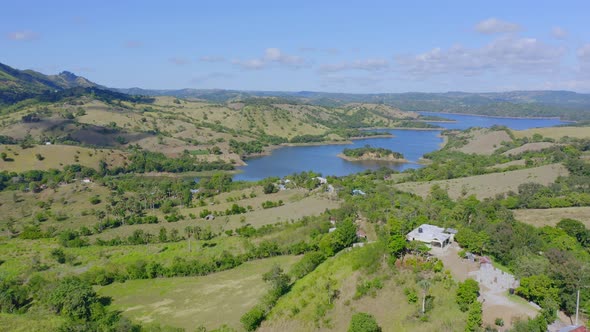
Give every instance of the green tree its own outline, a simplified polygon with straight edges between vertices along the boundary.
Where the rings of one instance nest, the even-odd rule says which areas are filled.
[[[260,325],[265,318],[265,313],[264,309],[257,305],[253,308],[244,314],[240,319],[242,325],[246,331],[255,331]]]
[[[4,280],[0,280],[0,312],[4,312],[11,313],[16,312],[25,305],[29,301],[27,292],[25,288],[21,285],[16,282],[12,281]]]
[[[407,243],[405,238],[401,235],[397,234],[393,234],[390,238],[389,241],[388,246],[390,253],[394,256],[398,258],[402,257],[407,247]]]
[[[279,265],[275,264],[271,269],[271,270],[263,274],[263,280],[271,284],[274,292],[276,293],[277,297],[282,295],[286,293],[289,289],[290,277],[286,274],[285,274],[283,270]]]
[[[59,281],[57,285],[49,295],[48,300],[47,298],[48,303],[56,312],[74,319],[81,319],[88,320],[91,316],[91,305],[98,302],[98,298],[91,285],[76,277],[67,277]]]
[[[456,301],[460,308],[463,312],[467,311],[472,303],[476,302],[480,290],[478,282],[473,279],[468,279],[463,282],[459,283],[456,295]]]
[[[272,183],[267,183],[263,188],[264,193],[267,194],[271,194],[277,192],[278,190],[274,184]]]
[[[481,326],[483,322],[482,315],[482,305],[478,300],[470,304],[468,313],[467,322],[465,330],[467,332],[472,332],[479,331]]]
[[[365,313],[359,312],[361,313],[356,313],[352,316],[348,332],[380,332],[381,328],[378,324],[376,320],[372,315]]]
[[[583,223],[577,220],[566,218],[557,223],[556,227],[557,227],[563,230],[570,236],[574,237],[578,242],[584,246],[590,246],[590,232],[588,231]]]
[[[520,282],[520,286],[516,289],[516,293],[521,296],[525,298],[538,304],[540,304],[546,299],[550,299],[554,300],[558,299],[558,289],[554,287],[554,281],[546,275],[533,275],[533,276],[522,278]]]

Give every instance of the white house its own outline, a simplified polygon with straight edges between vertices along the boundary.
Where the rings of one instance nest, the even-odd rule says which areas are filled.
[[[327,179],[322,177],[316,177],[312,179],[317,180],[321,183],[319,184],[327,184]]]
[[[446,231],[445,228],[427,224],[422,224],[417,228],[413,230],[406,235],[406,239],[409,241],[419,241],[427,244],[431,246],[444,247],[449,244],[453,239],[453,235]]]

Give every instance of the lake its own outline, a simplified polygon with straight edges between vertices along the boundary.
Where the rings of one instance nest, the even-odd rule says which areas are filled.
[[[389,167],[400,171],[410,168],[418,168],[423,166],[416,163],[424,154],[437,150],[442,142],[439,131],[403,130],[388,129],[382,131],[390,133],[395,137],[379,138],[370,138],[354,140],[352,144],[343,144],[308,146],[282,147],[273,151],[271,155],[250,159],[245,162],[249,165],[237,168],[243,172],[234,176],[234,180],[256,181],[271,176],[282,177],[293,173],[312,170],[326,176],[330,175],[341,176],[363,171],[367,169],[377,169],[383,166]],[[520,130],[538,127],[548,127],[563,124],[559,119],[533,119],[488,117],[430,112],[420,112],[424,115],[434,115],[453,120],[456,122],[434,123],[446,129],[466,129],[470,127],[490,127],[494,125],[502,125],[516,130]],[[346,148],[356,148],[368,145],[385,148],[402,153],[410,163],[393,164],[388,162],[368,161],[349,162],[336,156]]]

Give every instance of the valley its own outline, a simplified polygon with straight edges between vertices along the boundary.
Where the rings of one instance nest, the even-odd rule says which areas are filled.
[[[586,323],[590,309],[590,291],[582,286],[590,282],[590,210],[590,128],[583,123],[568,123],[555,119],[500,118],[425,112],[395,107],[369,96],[338,96],[339,103],[319,103],[315,96],[224,92],[204,95],[189,91],[126,95],[69,73],[47,76],[31,71],[20,71],[3,65],[0,127],[0,326],[16,331],[345,331],[359,321],[371,331],[531,331],[540,326],[551,329],[571,325],[577,307],[573,297],[580,288],[580,318]],[[495,282],[462,272],[490,268],[516,277],[512,295],[504,288],[494,294],[489,287]],[[439,241],[419,241],[405,235],[426,225],[444,228],[452,247],[436,248]],[[528,308],[525,315],[510,308]]]

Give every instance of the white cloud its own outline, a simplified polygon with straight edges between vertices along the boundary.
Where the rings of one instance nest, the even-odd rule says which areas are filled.
[[[7,36],[10,40],[17,41],[29,41],[34,40],[39,38],[39,34],[35,32],[28,30],[25,30],[21,31],[17,31],[9,33]]]
[[[556,26],[552,28],[552,34],[554,38],[559,39],[563,39],[567,38],[568,34],[567,30],[564,29],[564,28]]]
[[[514,73],[552,72],[558,70],[561,59],[565,52],[565,48],[552,46],[533,38],[516,38],[507,37],[497,39],[480,48],[468,48],[458,45],[445,50],[440,48],[436,48],[421,54],[409,56],[398,56],[397,60],[400,70],[412,75],[421,77],[442,74],[456,73],[468,76],[492,72],[507,71]]]
[[[232,63],[242,68],[242,69],[255,70],[263,69],[266,65],[266,64],[263,60],[259,59],[251,59],[249,60],[233,60]]]
[[[384,59],[376,58],[371,59],[359,60],[351,62],[345,62],[334,64],[325,64],[319,67],[319,73],[328,73],[352,70],[377,71],[387,69],[389,66],[389,61]]]
[[[205,62],[213,62],[211,63],[218,62],[224,62],[227,60],[222,56],[201,56],[199,59],[200,61]]]
[[[485,34],[507,33],[512,32],[516,32],[520,30],[520,26],[517,24],[504,21],[500,20],[496,18],[490,18],[480,22],[475,26],[475,30],[480,33]]]
[[[247,60],[233,60],[232,63],[239,66],[244,69],[253,69],[255,70],[262,69],[269,65],[274,64],[282,65],[292,67],[300,67],[305,65],[305,61],[303,57],[292,55],[287,54],[283,53],[280,49],[276,48],[267,48],[264,53],[264,55],[260,58],[251,59]]]
[[[181,66],[190,64],[190,60],[185,58],[179,57],[171,57],[173,58],[169,58],[169,62],[170,62],[178,66]]]

